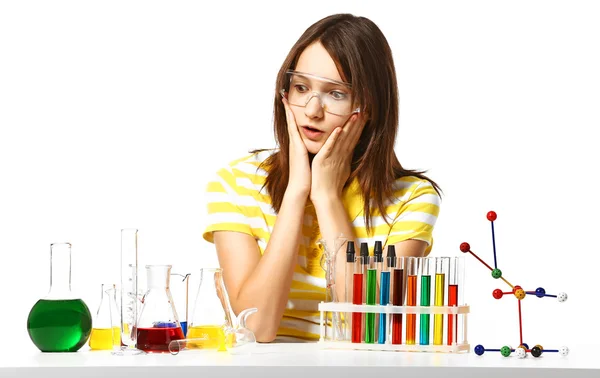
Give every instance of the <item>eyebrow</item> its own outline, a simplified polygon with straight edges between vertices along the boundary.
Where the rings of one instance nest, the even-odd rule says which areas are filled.
[[[349,87],[353,86],[349,83],[348,83],[338,80],[328,78],[312,74],[299,71],[292,70],[288,70],[287,73],[290,73],[295,75],[304,77],[308,79],[321,79],[330,84],[336,84],[342,86]]]

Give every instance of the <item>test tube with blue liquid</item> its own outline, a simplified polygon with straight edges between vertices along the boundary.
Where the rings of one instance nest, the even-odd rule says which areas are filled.
[[[380,304],[381,282],[381,274],[384,268],[383,253],[382,241],[377,240],[379,241],[375,241],[373,256],[376,272],[376,279],[375,300],[375,304],[378,305]],[[379,333],[380,321],[381,318],[378,313],[375,317],[375,338],[377,338]]]
[[[391,273],[390,269],[389,264],[384,264],[386,265],[381,268],[380,280],[379,304],[382,306],[387,306],[389,302],[390,294],[389,296],[390,291]],[[378,338],[377,340],[378,344],[385,344],[387,340],[388,326],[387,317],[385,313],[379,313],[378,330]]]

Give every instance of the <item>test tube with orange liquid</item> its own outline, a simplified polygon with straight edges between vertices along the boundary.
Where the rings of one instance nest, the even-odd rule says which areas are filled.
[[[408,257],[406,268],[407,270],[407,283],[406,302],[406,306],[417,306],[417,284],[418,262],[418,258],[414,257]],[[406,344],[410,345],[414,345],[416,336],[416,314],[406,314]]]

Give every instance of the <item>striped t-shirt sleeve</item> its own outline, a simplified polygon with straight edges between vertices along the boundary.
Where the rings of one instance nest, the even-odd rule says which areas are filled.
[[[244,213],[241,204],[241,198],[234,174],[231,168],[223,168],[218,171],[214,179],[208,183],[206,193],[207,214],[206,225],[203,234],[203,238],[207,241],[213,243],[213,231],[232,231],[244,233],[253,236],[252,229],[248,221],[248,217]]]
[[[432,185],[427,181],[423,180],[415,183],[407,201],[400,206],[398,213],[392,225],[387,241],[388,246],[406,240],[413,239],[425,241],[428,245],[425,251],[425,255],[429,254],[431,250],[433,242],[433,238],[432,233],[439,214],[440,204],[440,198]]]

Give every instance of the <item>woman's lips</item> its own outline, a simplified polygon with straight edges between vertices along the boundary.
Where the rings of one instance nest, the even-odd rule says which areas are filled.
[[[325,132],[315,129],[306,126],[302,126],[301,128],[306,137],[311,140],[318,140],[324,133]]]

